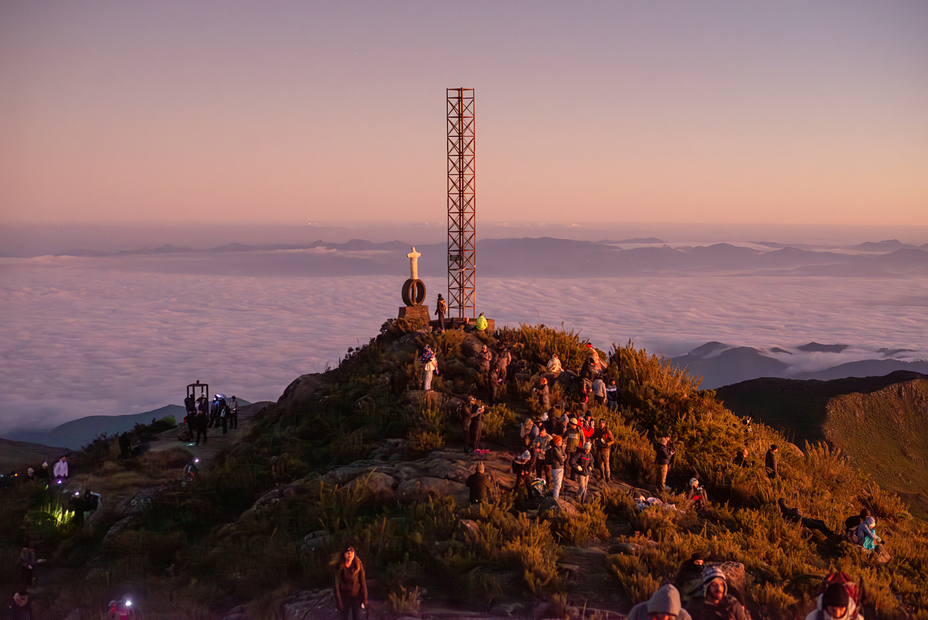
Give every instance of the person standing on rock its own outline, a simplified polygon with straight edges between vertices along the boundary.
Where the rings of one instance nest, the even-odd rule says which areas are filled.
[[[488,502],[490,489],[492,485],[492,479],[489,475],[485,473],[485,465],[482,463],[477,463],[474,474],[468,477],[465,484],[469,489],[469,498],[470,504],[479,504]]]
[[[728,583],[724,572],[719,567],[705,567],[703,574],[703,599],[694,601],[687,609],[694,620],[750,620],[750,616],[735,596],[729,594]]]
[[[550,466],[546,460],[547,452],[551,444],[551,437],[544,426],[541,426],[537,437],[532,441],[532,450],[534,454],[536,465],[536,476],[539,478],[544,478],[547,485],[550,485],[551,479],[551,471]]]
[[[480,369],[483,374],[488,377],[490,372],[493,356],[486,345],[483,345],[477,356],[477,362]]]
[[[431,391],[431,383],[433,375],[438,372],[438,367],[437,360],[430,346],[426,345],[423,353],[420,359],[423,369],[423,391]]]
[[[69,469],[66,456],[62,455],[59,460],[55,465],[53,469],[53,476],[57,479],[64,479],[68,478],[69,474]]]
[[[605,404],[607,396],[607,387],[601,376],[597,376],[593,381],[592,386],[592,390],[594,401],[599,404]]]
[[[555,435],[552,440],[552,444],[548,449],[545,456],[545,460],[550,468],[552,496],[555,500],[559,499],[560,491],[563,485],[564,471],[566,457],[563,448],[563,440],[561,436]]]
[[[615,382],[613,379],[606,387],[606,402],[608,409],[615,412],[618,408],[618,390]]]
[[[583,444],[582,449],[574,453],[571,462],[572,470],[576,472],[579,486],[576,497],[581,504],[585,503],[587,496],[589,479],[594,467],[594,458],[591,452],[592,445],[589,441]]]
[[[357,558],[353,547],[349,546],[345,549],[342,559],[339,563],[335,581],[335,589],[336,601],[342,620],[361,620],[361,610],[368,606],[368,593],[364,569],[361,561]]]
[[[482,438],[482,430],[484,419],[485,408],[481,405],[475,414],[472,416],[470,424],[470,436],[472,444],[472,448],[475,453],[479,450]]]
[[[592,442],[596,449],[596,465],[602,477],[603,482],[611,482],[611,467],[610,463],[611,453],[611,448],[614,443],[614,436],[607,427],[605,419],[600,419],[598,428],[594,432],[592,438]]]
[[[436,303],[436,307],[435,314],[438,318],[439,325],[441,331],[445,331],[445,316],[447,312],[447,303],[443,298],[441,294],[438,294]]]
[[[658,468],[658,491],[665,490],[670,490],[666,484],[666,480],[669,469],[675,458],[675,451],[670,443],[670,437],[664,436],[659,439],[656,449],[656,458],[655,462]]]
[[[550,400],[550,393],[547,379],[543,377],[540,380],[539,385],[534,388],[534,390],[538,398],[541,409],[541,412],[549,412],[551,407]]]
[[[199,446],[201,438],[205,446],[207,442],[207,432],[209,421],[209,417],[204,409],[200,409],[194,419],[196,434],[195,445]]]

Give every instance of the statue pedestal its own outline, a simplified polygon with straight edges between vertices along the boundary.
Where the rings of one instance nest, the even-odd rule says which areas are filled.
[[[404,318],[408,320],[415,319],[421,320],[426,324],[428,324],[430,319],[429,313],[429,309],[427,305],[420,305],[416,306],[409,306],[399,307],[398,318]]]

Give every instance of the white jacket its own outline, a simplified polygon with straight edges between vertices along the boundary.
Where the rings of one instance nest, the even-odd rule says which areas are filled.
[[[55,463],[53,470],[54,477],[59,478],[64,478],[68,477],[68,463],[65,461],[60,461]]]

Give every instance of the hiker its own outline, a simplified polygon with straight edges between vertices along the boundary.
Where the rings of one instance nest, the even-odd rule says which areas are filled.
[[[767,470],[768,478],[773,479],[777,478],[778,474],[778,468],[777,457],[778,447],[776,444],[772,444],[766,453],[765,458],[765,466]]]
[[[559,499],[560,491],[563,484],[564,469],[565,463],[565,455],[563,449],[563,440],[561,436],[555,435],[552,440],[552,444],[548,449],[546,453],[545,458],[547,465],[550,469],[552,496],[555,499]]]
[[[703,596],[701,600],[693,601],[687,608],[693,620],[750,620],[750,616],[736,597],[730,594],[727,579],[724,572],[719,567],[706,567],[703,573]]]
[[[194,424],[196,431],[195,445],[199,445],[202,437],[203,444],[207,445],[207,432],[209,421],[205,408],[200,408],[197,414],[194,418]]]
[[[187,463],[184,468],[183,473],[182,480],[184,484],[195,482],[198,472],[197,463],[199,463],[199,458],[195,458]]]
[[[596,449],[596,465],[601,475],[604,482],[611,482],[611,469],[610,464],[611,448],[614,443],[614,436],[607,427],[605,419],[600,419],[599,426],[594,433],[592,437],[592,442]]]
[[[499,376],[499,380],[502,384],[506,382],[508,374],[508,365],[512,362],[512,357],[507,347],[501,346],[497,352],[496,367]]]
[[[511,465],[512,472],[515,476],[515,503],[517,510],[522,511],[526,510],[526,505],[528,498],[530,481],[534,474],[534,465],[530,450],[526,450],[513,458]]]
[[[486,332],[488,325],[488,321],[485,316],[483,312],[481,312],[476,319],[475,323],[475,327],[477,331]]]
[[[586,347],[588,350],[589,356],[593,362],[593,367],[594,373],[598,376],[605,368],[605,366],[601,360],[597,351],[591,343],[586,343]]]
[[[361,620],[361,610],[368,605],[368,593],[364,569],[362,563],[356,556],[353,547],[349,546],[344,550],[342,559],[339,564],[335,579],[335,597],[338,608],[341,612],[341,620],[348,620],[349,616],[354,620]]]
[[[607,388],[605,383],[600,376],[595,378],[592,384],[592,391],[594,402],[605,405],[607,396]]]
[[[689,612],[682,608],[679,591],[673,584],[664,584],[657,589],[648,601],[637,603],[630,611],[625,620],[692,620]]]
[[[41,467],[37,473],[37,478],[46,480],[47,482],[49,479],[49,465],[47,461],[41,465]]]
[[[618,408],[618,392],[616,384],[613,379],[605,388],[606,394],[606,402],[607,406],[610,411],[616,411]]]
[[[36,555],[34,547],[28,538],[24,540],[23,545],[20,551],[18,563],[20,570],[21,581],[24,587],[28,588],[33,586],[34,582],[34,567],[36,563]]]
[[[229,428],[237,431],[238,425],[238,402],[236,396],[233,395],[230,400],[229,423]]]
[[[196,414],[196,407],[195,400],[192,394],[188,394],[184,400],[185,410],[188,417]]]
[[[701,554],[697,552],[681,564],[679,568],[674,582],[680,593],[681,599],[684,605],[685,605],[702,594],[702,576],[704,568],[704,560]]]
[[[120,449],[120,458],[125,459],[130,458],[131,444],[131,439],[129,436],[128,432],[123,432],[119,437],[118,442]]]
[[[555,414],[549,417],[548,423],[547,425],[549,434],[553,436],[559,436],[563,437],[566,431],[567,423],[570,419],[570,412],[564,411],[559,415]]]
[[[581,450],[576,451],[571,459],[571,469],[576,472],[579,486],[576,497],[581,504],[585,503],[587,496],[589,479],[594,467],[594,458],[591,453],[592,444],[586,441],[583,445]]]
[[[670,439],[667,435],[659,438],[658,444],[656,448],[656,458],[655,463],[658,468],[658,491],[665,490],[670,490],[670,487],[666,485],[666,480],[669,469],[675,458],[675,451],[670,443]]]
[[[538,387],[533,388],[538,397],[542,411],[547,413],[550,409],[550,395],[547,378],[541,377]]]
[[[502,380],[500,377],[498,368],[494,367],[489,374],[488,379],[490,394],[490,400],[491,404],[496,404],[498,401],[500,392],[502,388]]]
[[[747,460],[748,454],[748,450],[746,447],[741,449],[735,457],[733,462],[737,467],[744,468],[750,466],[754,464]]]
[[[438,318],[439,326],[441,331],[445,331],[445,315],[447,312],[447,303],[443,298],[441,294],[438,294],[436,303],[436,307],[435,314]]]
[[[815,530],[819,531],[829,538],[834,538],[835,534],[827,526],[824,521],[805,517],[798,508],[789,508],[786,504],[785,498],[780,497],[777,502],[782,516],[789,522],[798,523],[810,530]]]
[[[546,484],[550,484],[551,474],[551,470],[546,458],[547,452],[551,444],[551,437],[543,425],[539,430],[539,434],[532,443],[532,449],[536,464],[536,473],[537,477],[545,479]]]
[[[477,463],[474,474],[468,477],[465,484],[469,489],[469,500],[471,504],[479,504],[487,502],[492,483],[492,479],[489,475],[485,473],[485,467],[484,463]]]
[[[560,375],[563,371],[562,365],[557,355],[553,353],[546,366],[546,371],[556,377]]]
[[[479,368],[484,375],[488,376],[490,371],[492,359],[492,354],[486,345],[483,345],[476,357]]]
[[[866,518],[871,516],[871,511],[864,506],[858,515],[854,515],[846,519],[844,524],[846,537],[852,544],[858,545],[860,542],[857,538],[857,528]]]
[[[55,465],[53,469],[53,476],[57,479],[64,479],[68,477],[69,473],[69,469],[66,455],[62,455],[59,460]]]
[[[697,513],[701,512],[708,506],[708,499],[704,488],[700,485],[697,476],[690,479],[686,495],[687,499],[693,502],[694,507]]]
[[[482,438],[482,430],[484,418],[485,407],[480,406],[475,402],[476,409],[472,408],[472,413],[469,426],[469,433],[473,452],[479,451]]]
[[[858,592],[857,586],[846,573],[841,572],[832,574],[825,578],[823,584],[824,588],[816,600],[816,608],[806,616],[805,620],[865,620],[859,609]]]
[[[27,589],[23,587],[13,594],[12,600],[7,608],[6,618],[10,620],[32,620],[33,617],[31,607],[31,602]]]
[[[423,391],[431,391],[431,383],[433,375],[438,372],[438,366],[436,357],[429,345],[426,345],[423,353],[420,359],[423,369]]]
[[[857,538],[860,542],[858,544],[868,551],[873,551],[877,544],[883,540],[875,533],[876,519],[872,516],[867,516],[857,528],[856,533]]]
[[[533,439],[538,435],[538,428],[531,417],[527,417],[520,427],[520,438],[524,441],[526,438]]]
[[[570,419],[568,427],[565,432],[564,436],[565,442],[565,455],[568,460],[572,459],[573,455],[579,451],[584,442],[584,437],[577,418],[574,417]],[[571,467],[570,474],[570,479],[576,482],[576,471]]]

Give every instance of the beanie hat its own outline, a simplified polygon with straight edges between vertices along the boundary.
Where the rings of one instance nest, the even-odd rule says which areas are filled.
[[[725,587],[725,595],[728,591],[728,585],[726,575],[721,569],[716,566],[709,566],[704,569],[702,574],[703,578],[703,586],[704,592],[710,583],[718,579],[722,581]]]
[[[838,583],[832,583],[825,590],[822,597],[822,607],[847,607],[850,599],[848,594],[844,586]]]
[[[583,444],[583,446],[584,450],[591,449],[592,445],[591,442],[588,441]]]

